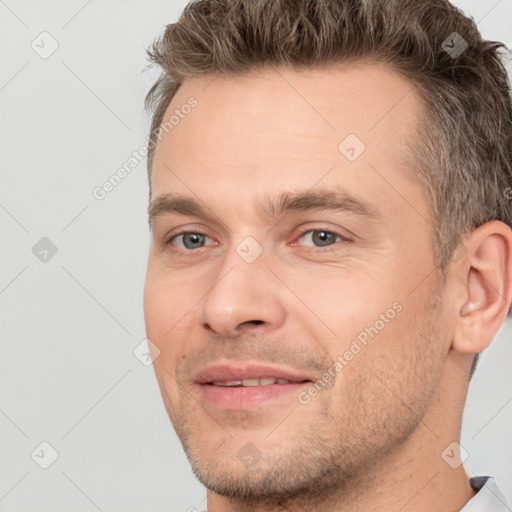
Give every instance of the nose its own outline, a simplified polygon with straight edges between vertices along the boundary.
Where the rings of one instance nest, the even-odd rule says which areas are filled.
[[[233,250],[224,260],[211,285],[210,292],[206,295],[201,312],[201,320],[203,327],[225,337],[237,336],[244,332],[259,330],[270,331],[278,328],[283,325],[286,315],[284,302],[281,296],[283,291],[272,272],[267,268],[265,254],[261,255],[257,260],[250,263],[246,262]]]

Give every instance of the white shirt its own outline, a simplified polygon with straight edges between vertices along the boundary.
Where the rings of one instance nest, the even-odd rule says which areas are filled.
[[[472,487],[477,493],[460,512],[512,512],[512,511],[508,504],[506,499],[497,486],[494,478],[483,476],[470,478],[470,483]]]

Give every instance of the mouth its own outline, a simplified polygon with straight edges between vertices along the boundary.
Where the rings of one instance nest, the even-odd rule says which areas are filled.
[[[277,384],[295,384],[299,382],[293,381],[281,378],[256,378],[254,379],[250,379],[227,381],[214,381],[210,383],[205,383],[207,384],[222,387],[244,387],[265,386]],[[310,382],[305,380],[300,382]]]
[[[202,369],[196,377],[196,382],[199,386],[202,401],[217,409],[242,410],[269,405],[273,403],[281,405],[284,400],[288,400],[313,382],[308,376],[296,374],[293,370],[281,368],[256,365],[235,366],[229,365],[216,365]]]

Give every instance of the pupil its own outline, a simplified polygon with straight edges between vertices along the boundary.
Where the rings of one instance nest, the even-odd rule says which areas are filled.
[[[194,248],[201,245],[202,239],[202,235],[201,235],[197,233],[192,233],[184,236],[184,243],[187,248]],[[192,247],[188,247],[187,241],[191,242]]]
[[[330,233],[322,231],[320,231],[313,235],[314,240],[315,238],[315,242],[319,242],[319,245],[324,246],[329,244],[333,235]]]

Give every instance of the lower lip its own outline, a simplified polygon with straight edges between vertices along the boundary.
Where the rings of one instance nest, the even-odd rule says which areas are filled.
[[[272,384],[268,385],[231,387],[206,384],[199,385],[201,389],[204,401],[217,408],[224,409],[238,410],[247,409],[260,406],[273,400],[277,401],[278,399],[296,395],[307,386],[311,385],[311,382],[303,382],[301,383],[279,384]]]

